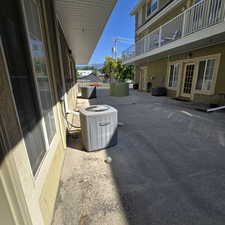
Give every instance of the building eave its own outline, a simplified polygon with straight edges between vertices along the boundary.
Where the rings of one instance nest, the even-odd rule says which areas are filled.
[[[145,0],[140,0],[131,11],[130,14],[131,16],[135,15],[138,9],[144,4]]]
[[[94,1],[82,0],[55,0],[56,8],[57,15],[63,28],[64,34],[69,46],[75,59],[77,64],[86,64],[88,63],[99,40],[106,24],[108,20],[117,1],[118,0],[98,0]]]

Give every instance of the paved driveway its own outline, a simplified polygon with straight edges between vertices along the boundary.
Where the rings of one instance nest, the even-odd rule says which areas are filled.
[[[136,92],[131,92],[131,96],[122,98],[110,97],[107,89],[98,89],[98,99],[92,101],[92,104],[109,104],[115,106],[119,112],[119,120],[125,124],[119,128],[119,141],[118,145],[105,151],[101,151],[93,153],[87,153],[83,151],[76,137],[69,139],[70,146],[76,148],[68,148],[65,159],[53,224],[58,225],[191,225],[225,225],[225,112],[208,114],[194,110],[188,103],[178,102],[165,97],[151,97],[148,93]],[[107,164],[103,162],[108,155],[112,157],[112,164]]]

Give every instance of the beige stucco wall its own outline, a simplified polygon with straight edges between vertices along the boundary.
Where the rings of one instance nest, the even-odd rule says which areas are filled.
[[[13,215],[12,215],[9,203],[7,198],[6,195],[5,191],[3,187],[3,184],[0,178],[0,204],[1,202],[0,207],[0,213],[1,223],[4,224],[11,225],[15,225],[15,223],[13,219]]]
[[[151,82],[153,87],[156,86],[165,86],[165,84],[167,73],[167,59],[163,59],[151,62],[147,62],[143,63],[142,64],[137,66],[137,72],[138,70],[140,74],[140,70],[143,66],[147,66],[147,73],[145,78],[145,82]]]
[[[50,225],[51,223],[52,218],[54,210],[55,200],[56,200],[57,192],[59,184],[60,176],[61,169],[64,157],[64,152],[65,152],[62,144],[60,142],[59,145],[58,145],[53,159],[43,186],[39,200],[41,210],[45,224],[46,225]]]
[[[68,108],[70,110],[75,110],[76,106],[77,97],[78,89],[78,84],[76,84],[78,83],[74,84],[73,88],[71,88],[67,94]]]
[[[165,86],[165,82],[167,71],[167,61],[166,59],[162,59],[155,62],[152,62],[148,64],[148,81],[152,83],[153,87],[156,86]]]

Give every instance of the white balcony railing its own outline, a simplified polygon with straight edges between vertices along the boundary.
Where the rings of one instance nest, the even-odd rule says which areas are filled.
[[[209,27],[218,23],[225,22],[225,0],[202,0],[196,4],[191,7],[187,9],[181,14],[177,16],[165,24],[164,24],[155,30],[136,42],[135,45],[130,46],[129,48],[122,53],[122,61],[125,62],[135,57],[151,51],[152,50],[160,47],[177,40],[187,36],[193,33]]]

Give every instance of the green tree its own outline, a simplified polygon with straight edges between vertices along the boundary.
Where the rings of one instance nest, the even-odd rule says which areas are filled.
[[[107,56],[106,58],[105,56],[105,61],[103,66],[102,71],[106,76],[107,77],[111,78],[109,79],[112,80],[114,76],[114,79],[117,71],[117,63],[115,59],[109,56]]]
[[[117,80],[124,81],[128,79],[133,79],[134,75],[134,66],[132,65],[123,65],[121,60],[119,57],[117,60],[111,57],[107,56],[105,59],[104,65],[102,69],[102,72],[105,73],[106,77],[110,77],[110,80],[113,80],[113,78]]]
[[[116,78],[119,80],[123,81],[128,80],[132,80],[134,76],[134,66],[132,65],[123,65],[121,59],[118,59],[117,62],[117,73]]]

